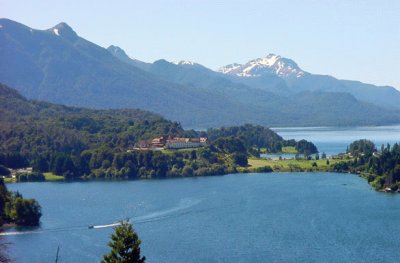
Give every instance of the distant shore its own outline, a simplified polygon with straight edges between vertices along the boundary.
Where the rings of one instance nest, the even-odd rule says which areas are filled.
[[[351,172],[336,171],[332,168],[335,164],[350,160],[336,159],[331,159],[333,158],[314,160],[296,159],[292,158],[288,159],[277,159],[255,158],[253,157],[248,159],[248,166],[244,167],[239,167],[234,171],[230,171],[223,174],[218,174],[221,176],[234,173],[255,173],[286,172],[328,172],[349,173]],[[71,180],[67,180],[62,176],[56,175],[50,172],[44,173],[45,180],[41,182],[52,182],[75,181],[104,181],[127,180],[127,178],[98,178],[82,177]],[[374,188],[376,191],[389,193],[400,192],[398,191],[393,191],[387,187],[385,188]],[[7,183],[24,183],[22,182],[17,182],[15,178],[6,178],[3,180]],[[367,180],[368,178],[368,174],[354,172],[353,174],[357,175]],[[6,224],[2,227],[13,227],[13,224]],[[138,180],[151,180],[151,178],[138,178]],[[169,177],[165,179],[178,178],[176,177]],[[215,175],[203,175],[206,176],[217,176]],[[183,176],[186,177],[197,177],[195,176]]]

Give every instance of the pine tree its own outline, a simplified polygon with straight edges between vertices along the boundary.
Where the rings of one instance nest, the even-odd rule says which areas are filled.
[[[103,257],[102,263],[145,263],[145,256],[141,257],[140,252],[140,246],[141,242],[133,228],[132,225],[125,221],[120,224],[122,225],[116,227],[114,232],[111,236],[112,241],[107,244],[111,249],[110,253]]]

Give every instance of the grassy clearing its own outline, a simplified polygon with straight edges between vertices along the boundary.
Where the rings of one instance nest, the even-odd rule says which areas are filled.
[[[62,176],[56,175],[50,172],[46,172],[48,173],[43,173],[43,174],[45,177],[45,181],[64,181],[64,177]],[[4,178],[4,182],[7,183],[17,183],[16,178],[7,177],[9,178]]]
[[[179,153],[184,153],[189,152],[189,153],[194,150],[196,151],[202,148],[184,148],[182,149],[164,149],[160,151],[164,154],[170,154],[177,153],[181,152]]]
[[[46,172],[48,173],[43,173],[45,177],[45,181],[63,181],[64,179],[64,177],[62,176],[56,175],[50,172]]]
[[[284,146],[283,148],[282,146],[282,151],[280,153],[276,153],[279,154],[281,153],[286,154],[294,154],[298,153],[298,152],[294,146]],[[259,149],[261,154],[264,154],[269,153],[266,148],[261,148]]]
[[[260,148],[259,149],[260,153],[262,154],[266,154],[267,153],[267,149],[264,147]],[[253,148],[256,149],[257,151],[257,148]]]
[[[282,171],[282,172],[303,170],[304,171],[327,171],[330,166],[341,161],[342,160],[329,160],[329,166],[326,160],[297,160],[293,159],[287,160],[272,160],[253,158],[248,158],[249,165],[248,169],[253,170],[267,166],[270,166],[273,170],[277,172]],[[313,166],[313,163],[316,163],[317,166]]]
[[[16,182],[16,179],[15,178],[7,177],[3,179],[5,183],[11,183]]]
[[[294,146],[285,146],[283,147],[282,148],[282,153],[293,154],[299,153],[298,152]]]

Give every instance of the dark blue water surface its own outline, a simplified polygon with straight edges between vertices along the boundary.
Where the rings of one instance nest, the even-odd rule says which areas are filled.
[[[31,183],[7,184],[10,190],[19,191],[26,197],[35,197],[42,206],[43,214],[41,228],[25,234],[4,236],[11,244],[8,252],[19,262],[54,262],[57,246],[60,246],[60,262],[99,262],[103,254],[109,251],[107,244],[113,228],[88,229],[89,225],[109,224],[130,216],[142,241],[142,252],[150,262],[398,262],[400,258],[400,195],[374,192],[364,179],[348,174],[324,173],[271,173],[267,174],[241,174],[211,177],[160,180],[116,181],[111,182]],[[328,153],[330,148],[343,143],[343,138],[350,141],[368,136],[351,135],[356,131],[343,132],[340,140],[335,132],[322,131],[325,135],[306,128],[297,138],[305,138],[314,141]],[[394,141],[399,134],[388,130],[372,131],[374,141],[379,142],[380,134],[383,143]],[[329,146],[329,137],[334,145]]]
[[[25,183],[7,185],[12,190],[18,190],[26,196],[37,198],[43,207],[42,233],[7,236],[7,240],[13,243],[10,250],[18,262],[51,262],[55,256],[57,245],[60,245],[61,262],[98,262],[103,254],[108,251],[106,244],[113,228],[87,229],[87,225],[111,223],[122,218],[134,216],[133,222],[142,241],[143,254],[147,256],[149,262],[397,262],[400,257],[400,223],[400,195],[373,192],[365,180],[349,174],[321,173],[273,173],[268,174],[247,174],[197,178],[119,182]]]

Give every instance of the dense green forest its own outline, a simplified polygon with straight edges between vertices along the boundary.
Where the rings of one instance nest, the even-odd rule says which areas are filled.
[[[354,158],[350,161],[337,163],[334,167],[334,171],[358,173],[367,178],[369,183],[376,189],[380,189],[389,188],[393,191],[398,191],[400,184],[400,147],[397,143],[392,146],[388,145],[386,146],[382,145],[380,151],[377,150],[373,142],[366,140],[359,140],[354,142],[349,146],[348,151]]]
[[[37,201],[33,199],[24,199],[22,195],[17,192],[12,192],[8,191],[4,182],[0,177],[0,227],[5,223],[14,223],[18,225],[25,226],[35,226],[39,225],[39,221],[41,216],[41,208]]]
[[[225,137],[234,137],[239,139],[243,142],[245,147],[249,149],[255,150],[259,152],[261,148],[265,148],[267,152],[276,153],[282,152],[282,146],[292,146],[296,149],[299,154],[309,155],[313,154],[318,153],[318,150],[314,144],[305,140],[296,141],[292,139],[290,140],[285,140],[280,136],[272,130],[259,125],[254,126],[250,124],[246,124],[241,126],[225,127],[220,128],[216,129],[208,129],[207,134],[208,138],[212,141]],[[252,153],[255,154],[254,150]]]
[[[280,152],[284,143],[283,138],[271,130],[260,126],[255,126],[248,124],[241,126],[228,127],[224,127],[217,129],[208,129],[207,132],[208,137],[211,141],[215,141],[219,138],[226,137],[234,137],[240,139],[245,145],[248,148],[254,147],[259,148],[267,148],[268,151],[273,152]]]
[[[69,107],[44,102],[30,101],[11,88],[0,84],[0,166],[11,168],[33,166],[34,173],[30,175],[24,174],[17,177],[19,181],[43,180],[43,172],[51,172],[69,179],[80,177],[91,178],[160,178],[182,176],[217,175],[236,172],[236,166],[247,166],[247,156],[258,156],[260,147],[270,152],[280,152],[283,146],[290,145],[296,147],[300,153],[311,154],[318,151],[313,144],[304,140],[297,142],[293,140],[287,141],[268,128],[250,125],[227,127],[200,132],[192,130],[184,130],[179,123],[166,120],[159,115],[137,109],[105,110],[97,110]],[[183,151],[164,152],[160,151],[129,151],[138,140],[155,138],[161,135],[170,135],[192,137],[205,136],[209,137],[209,147]]]
[[[129,110],[95,110],[62,106],[44,102],[28,101],[13,89],[0,84],[0,132],[1,150],[5,153],[18,153],[24,156],[30,157],[53,154],[57,152],[76,154],[88,149],[96,148],[104,145],[117,150],[126,149],[140,139],[149,139],[164,134],[184,135],[184,131],[178,123],[165,120],[159,115],[135,109]]]

